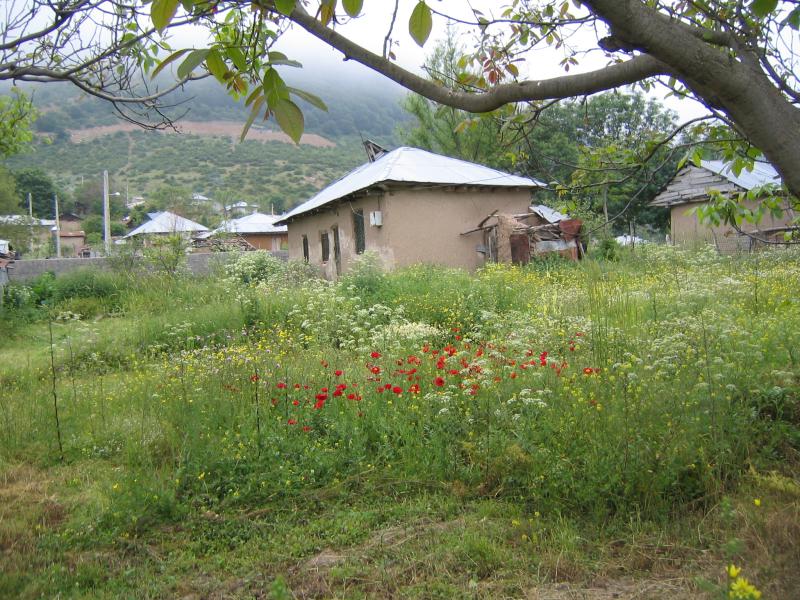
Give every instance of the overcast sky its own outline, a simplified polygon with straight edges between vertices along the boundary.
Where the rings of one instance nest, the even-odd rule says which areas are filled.
[[[296,26],[281,38],[277,47],[291,57],[307,64],[311,62],[321,63],[333,72],[345,70],[352,74],[370,74],[370,70],[352,61],[343,61],[343,55]],[[420,48],[408,34],[408,21],[417,0],[401,0],[392,38],[397,43],[392,47],[398,64],[407,69],[419,73],[427,55],[446,34],[446,20],[434,14],[432,34],[424,48]],[[336,28],[343,34],[376,53],[382,54],[384,39],[389,29],[394,2],[390,0],[365,0],[362,15]],[[567,74],[559,64],[564,52],[548,48],[544,48],[526,56],[526,60],[518,65],[524,78],[544,79]],[[488,17],[498,15],[507,2],[483,0],[435,0],[429,3],[435,10],[459,19],[474,21],[471,7],[480,10]],[[664,99],[665,88],[659,88],[650,94],[677,112],[684,120],[707,113],[702,106],[691,100]],[[570,69],[570,73],[582,72],[600,68],[609,61],[600,51],[578,56],[580,64]],[[593,30],[585,28],[568,41],[579,47],[595,50],[597,36]],[[202,47],[206,42],[196,34],[185,31],[175,38],[174,48],[183,45]],[[460,41],[468,51],[475,44],[468,27],[459,26]],[[604,30],[599,30],[599,36],[607,35]]]

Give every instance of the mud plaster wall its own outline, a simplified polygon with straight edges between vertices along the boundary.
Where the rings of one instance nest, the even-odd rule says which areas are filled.
[[[327,277],[334,278],[332,226],[339,226],[342,258],[342,273],[346,272],[355,256],[352,211],[360,208],[364,211],[366,251],[378,252],[386,268],[392,269],[419,263],[435,264],[472,270],[484,265],[484,256],[475,249],[483,244],[482,232],[478,232],[465,236],[459,234],[472,229],[493,211],[510,214],[525,213],[530,205],[531,194],[529,190],[488,189],[475,191],[409,188],[386,192],[382,195],[339,204],[324,212],[300,218],[289,224],[289,254],[291,259],[302,259],[302,236],[307,234],[309,242],[309,260],[312,264],[321,265]],[[331,241],[331,260],[322,264],[320,236],[326,230]],[[376,210],[382,211],[383,226],[377,227],[369,225],[369,213]]]

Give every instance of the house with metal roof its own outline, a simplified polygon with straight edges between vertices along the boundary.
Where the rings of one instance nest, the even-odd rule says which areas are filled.
[[[259,249],[273,251],[286,250],[288,243],[288,229],[286,225],[275,225],[276,221],[280,220],[282,216],[269,215],[256,212],[246,216],[226,221],[219,227],[209,232],[201,234],[197,237],[204,239],[216,237],[237,236],[241,238],[255,249]]]
[[[375,251],[388,269],[422,263],[474,269],[485,264],[486,252],[481,240],[462,234],[493,212],[515,214],[528,211],[533,191],[544,186],[541,182],[503,172],[484,166],[410,147],[401,147],[389,152],[382,150],[369,154],[371,160],[352,171],[285,215],[276,225],[288,225],[289,257],[320,265],[327,276],[332,278],[346,272],[353,260],[366,251]]]
[[[671,239],[673,243],[686,244],[714,242],[721,251],[727,251],[750,247],[751,239],[741,235],[730,225],[712,226],[701,222],[693,210],[709,202],[711,190],[727,195],[748,191],[767,185],[781,185],[780,176],[770,164],[756,161],[751,171],[743,170],[737,174],[728,163],[718,160],[702,160],[700,165],[686,164],[652,201],[651,205],[670,209],[671,225]],[[766,236],[772,236],[783,231],[795,216],[788,203],[782,218],[766,213],[759,224],[742,223],[740,229],[750,233],[757,231]],[[758,201],[754,200],[745,203],[750,209],[756,209]]]
[[[167,211],[148,213],[149,220],[138,227],[129,232],[123,239],[133,238],[137,236],[170,235],[178,234],[187,237],[191,237],[196,233],[208,231],[208,228],[198,223]]]

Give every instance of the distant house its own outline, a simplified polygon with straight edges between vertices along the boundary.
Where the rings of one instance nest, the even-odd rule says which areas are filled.
[[[253,213],[258,211],[258,206],[249,204],[245,201],[240,201],[224,206],[226,214],[232,217],[241,216],[246,214],[249,212]]]
[[[282,218],[281,216],[268,215],[260,213],[253,213],[243,217],[226,221],[223,225],[216,229],[200,236],[204,238],[220,237],[228,235],[237,235],[250,244],[253,248],[273,251],[286,250],[288,246],[288,237],[287,226],[283,225],[279,226],[274,223]]]
[[[371,156],[374,160],[357,168],[291,211],[275,224],[288,226],[289,256],[322,266],[327,277],[334,277],[347,271],[353,260],[366,250],[378,253],[387,269],[419,263],[425,263],[473,269],[486,263],[486,251],[481,239],[463,234],[494,212],[516,214],[528,211],[532,191],[543,186],[540,182],[472,163],[439,155],[416,148],[402,147],[387,153],[377,146]]]
[[[702,223],[691,210],[709,202],[709,191],[714,190],[727,195],[747,191],[768,184],[781,184],[781,179],[773,167],[765,163],[756,163],[752,171],[743,171],[736,175],[727,163],[717,160],[702,160],[700,166],[688,165],[680,170],[677,174],[655,198],[650,205],[669,208],[671,219],[671,238],[675,244],[688,244],[702,242],[714,242],[720,250],[732,250],[742,246],[749,247],[750,240],[739,235],[731,225],[712,226]],[[780,219],[766,213],[759,224],[742,223],[741,230],[749,232],[758,231],[769,237],[784,229],[795,216],[790,208]],[[748,204],[748,208],[756,208],[757,200]]]
[[[200,224],[167,211],[148,213],[149,220],[127,234],[123,239],[128,239],[140,236],[146,240],[148,237],[159,236],[165,236],[178,234],[186,238],[192,237],[196,234],[202,232],[207,232],[208,228]]]
[[[84,231],[66,231],[63,229],[58,233],[54,227],[51,231],[54,238],[57,234],[60,239],[60,248],[61,256],[66,257],[78,257],[86,242],[86,237]]]

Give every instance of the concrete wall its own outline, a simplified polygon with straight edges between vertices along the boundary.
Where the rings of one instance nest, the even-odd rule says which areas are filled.
[[[475,249],[484,242],[480,232],[465,236],[459,234],[477,227],[478,223],[495,210],[501,213],[517,214],[526,212],[530,203],[531,195],[529,190],[437,190],[407,188],[388,192],[334,205],[326,211],[300,218],[289,224],[289,255],[291,259],[303,259],[302,237],[307,236],[309,244],[309,263],[320,266],[327,278],[336,278],[334,259],[332,227],[339,227],[341,258],[341,273],[345,273],[356,256],[353,219],[353,211],[360,209],[364,212],[366,250],[378,252],[387,268],[392,269],[419,263],[436,264],[473,270],[484,264],[484,258]],[[331,248],[329,261],[322,262],[321,235],[328,232]],[[370,226],[371,211],[381,211],[383,222],[382,227]]]
[[[14,262],[8,273],[10,281],[26,281],[37,277],[46,272],[53,272],[56,276],[79,269],[89,268],[108,269],[108,262],[105,257],[98,258],[82,258],[42,259],[20,260]],[[190,273],[194,275],[209,275],[215,267],[240,255],[238,252],[227,252],[225,253],[195,253],[187,256],[187,266]],[[270,252],[283,260],[287,260],[288,255],[287,251]]]

